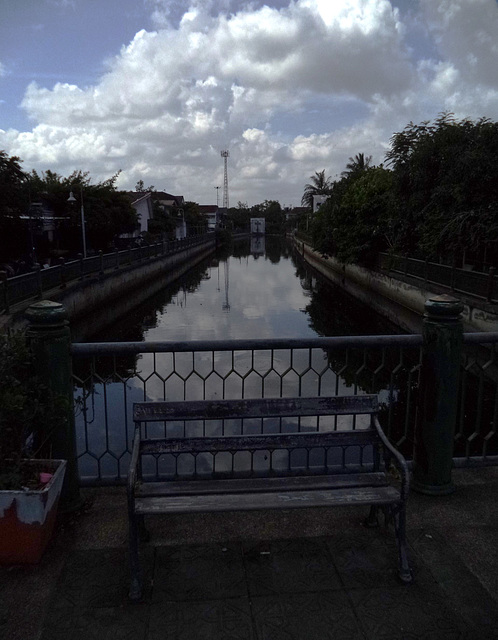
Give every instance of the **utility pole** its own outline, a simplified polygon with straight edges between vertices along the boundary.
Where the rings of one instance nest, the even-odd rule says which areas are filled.
[[[227,162],[229,155],[229,150],[221,150],[221,155],[224,159],[224,176],[223,199],[223,207],[228,214],[229,203],[228,186],[228,179]]]
[[[217,187],[213,187],[216,189],[217,193],[216,192],[217,202],[217,207],[219,207],[219,191],[220,187],[219,186],[215,186]]]

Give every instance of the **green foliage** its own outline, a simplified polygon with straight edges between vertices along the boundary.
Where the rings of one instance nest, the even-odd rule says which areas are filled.
[[[358,153],[349,163],[340,180],[329,186],[329,199],[314,217],[312,228],[313,245],[325,255],[334,255],[341,261],[369,264],[380,250],[449,262],[462,256],[464,250],[478,256],[486,253],[488,261],[498,261],[498,123],[482,118],[475,122],[467,119],[457,121],[451,114],[443,113],[433,122],[409,123],[402,132],[394,134],[386,157],[390,168],[369,166],[371,158]]]
[[[228,219],[231,223],[233,231],[247,231],[249,228],[251,215],[251,211],[248,206],[247,202],[243,202],[239,201],[236,207],[230,207],[228,214]]]
[[[89,173],[78,170],[65,177],[49,170],[40,174],[34,170],[30,175],[31,190],[34,195],[43,197],[50,205],[56,216],[66,218],[60,229],[62,247],[74,252],[81,251],[81,203],[83,198],[87,244],[92,250],[105,250],[110,246],[116,235],[134,230],[137,223],[137,216],[128,198],[124,193],[117,190],[115,184],[120,172],[108,179],[92,185]],[[68,203],[69,192],[73,192],[77,203]]]
[[[253,206],[251,210],[251,217],[261,217],[265,218],[265,231],[267,235],[281,235],[284,231],[285,219],[285,215],[282,210],[279,202],[274,200],[265,200],[264,202]]]
[[[44,383],[33,374],[32,356],[23,334],[18,333],[11,336],[0,334],[0,489],[20,489],[23,483],[23,460],[42,451],[51,432],[67,420],[67,401],[54,397]]]
[[[0,150],[0,255],[3,262],[16,259],[27,250],[25,225],[19,217],[28,209],[29,193],[27,178],[21,168],[21,160],[15,156],[9,157],[5,151]]]
[[[392,173],[381,166],[371,168],[346,177],[334,184],[329,200],[321,206],[314,219],[312,226],[312,236],[314,245],[322,254],[335,255],[341,262],[348,263],[353,262],[368,264],[374,259],[377,252],[385,247],[385,238],[383,232],[383,224],[389,201],[392,178]]]
[[[301,202],[302,206],[308,207],[309,209],[313,209],[313,195],[326,195],[330,193],[332,187],[331,178],[329,177],[325,178],[325,169],[319,172],[315,172],[315,176],[310,176],[311,183],[307,183],[304,188],[304,191]]]
[[[186,201],[183,203],[183,207],[185,219],[187,225],[188,233],[201,232],[207,230],[207,221],[205,217],[201,214],[198,203],[190,201]]]
[[[391,225],[393,234],[392,241],[397,251],[414,254],[418,253],[426,257],[452,256],[461,252],[464,246],[471,250],[477,250],[498,239],[498,123],[482,118],[475,122],[468,119],[456,121],[452,114],[443,113],[432,123],[426,121],[416,125],[410,122],[402,132],[395,133],[391,140],[391,148],[386,157],[394,171],[393,194],[397,207],[404,212],[403,219],[393,211]]]
[[[346,170],[341,173],[342,177],[354,176],[358,174],[363,172],[370,167],[370,163],[372,159],[372,156],[365,157],[365,153],[360,153],[355,155],[355,157],[350,157],[347,165],[346,166]]]

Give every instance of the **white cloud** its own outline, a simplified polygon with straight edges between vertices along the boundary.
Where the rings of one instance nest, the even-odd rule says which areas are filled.
[[[229,13],[230,2],[226,0],[226,13],[216,13],[217,2],[172,3],[152,2],[158,31],[140,31],[107,65],[106,72],[95,86],[83,87],[59,82],[51,89],[32,83],[27,87],[22,105],[35,124],[31,132],[0,131],[0,145],[23,158],[27,167],[50,168],[67,174],[76,168],[88,169],[96,179],[123,168],[120,185],[132,187],[139,178],[205,203],[214,198],[213,186],[221,183],[222,164],[219,149],[231,148],[229,166],[232,203],[240,199],[252,203],[268,198],[299,204],[304,183],[313,172],[325,168],[328,175],[340,174],[349,156],[361,151],[374,155],[374,162],[382,162],[390,136],[410,121],[431,118],[446,108],[465,115],[498,117],[498,97],[495,71],[498,11],[494,0],[421,0],[422,13],[417,16],[417,29],[424,25],[438,55],[415,59],[413,50],[407,46],[407,34],[413,26],[386,0],[297,0],[279,8],[246,3]],[[309,133],[307,115],[326,99],[335,105],[339,103],[363,105],[361,121],[350,118],[337,127],[325,116],[320,133]],[[285,114],[292,116],[293,130],[280,133],[279,118]]]

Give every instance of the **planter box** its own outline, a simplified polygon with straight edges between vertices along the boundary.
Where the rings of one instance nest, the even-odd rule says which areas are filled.
[[[0,490],[0,564],[38,563],[51,537],[56,518],[58,503],[62,487],[66,465],[66,460],[33,460],[28,463],[54,474],[52,478],[42,489],[25,491],[21,490]]]

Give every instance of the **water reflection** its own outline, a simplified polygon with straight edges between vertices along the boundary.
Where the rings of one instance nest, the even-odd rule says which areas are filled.
[[[133,402],[140,400],[218,398],[342,394],[377,392],[393,418],[402,393],[406,405],[393,428],[397,439],[402,439],[410,391],[415,383],[417,352],[407,365],[407,355],[384,350],[366,354],[364,350],[336,350],[327,353],[320,349],[298,349],[291,352],[286,350],[225,353],[221,352],[162,354],[143,354],[137,357],[99,358],[91,362],[76,361],[75,368],[79,391],[85,397],[84,410],[78,417],[78,447],[83,475],[125,475],[133,426],[130,420]],[[298,338],[341,335],[388,334],[397,333],[397,328],[336,287],[324,282],[302,264],[285,242],[267,238],[265,244],[256,246],[248,241],[235,243],[230,252],[222,252],[193,269],[174,285],[169,286],[120,321],[94,337],[94,341],[163,341],[220,340],[244,338]],[[244,425],[231,425],[246,432],[265,429],[287,429],[288,425],[247,421]],[[320,428],[351,428],[350,420],[342,418],[329,424],[321,423]],[[304,420],[299,426],[304,429],[318,429],[317,420]],[[172,435],[184,425],[170,425]],[[214,429],[222,429],[223,425],[210,425]]]

